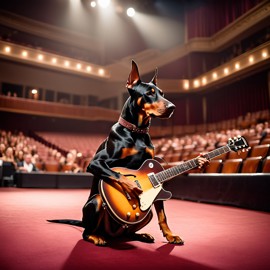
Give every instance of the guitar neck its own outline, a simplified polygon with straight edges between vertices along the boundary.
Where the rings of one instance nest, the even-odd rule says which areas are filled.
[[[162,183],[171,179],[183,173],[199,166],[198,160],[199,159],[195,158],[178,165],[162,171],[155,174],[156,179],[161,183]],[[231,151],[231,148],[227,145],[222,147],[221,147],[210,152],[206,154],[203,156],[209,160],[210,160],[218,156]]]

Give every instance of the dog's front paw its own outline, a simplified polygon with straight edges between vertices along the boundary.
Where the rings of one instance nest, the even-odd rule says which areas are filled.
[[[107,243],[103,237],[102,236],[94,235],[85,235],[83,236],[84,240],[85,240],[94,244],[97,246],[106,246],[107,244]]]
[[[178,236],[174,235],[166,235],[166,239],[167,239],[169,243],[173,244],[184,245],[184,241]]]

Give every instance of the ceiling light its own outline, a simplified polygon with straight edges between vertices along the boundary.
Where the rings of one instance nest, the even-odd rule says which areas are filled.
[[[52,58],[52,63],[55,64],[57,63],[57,59],[56,58]]]
[[[205,85],[207,83],[207,79],[204,77],[202,80],[202,84]]]
[[[127,9],[127,14],[129,17],[133,17],[135,15],[135,11],[134,8],[131,7]]]
[[[38,93],[37,89],[32,89],[31,93],[34,95]]]
[[[199,87],[199,80],[195,80],[193,83],[194,87]]]
[[[252,56],[249,57],[249,62],[252,63],[254,62],[254,57]]]
[[[64,64],[66,67],[69,67],[70,64],[69,61],[65,61]]]
[[[189,83],[190,82],[186,81],[184,83],[184,89],[189,89]]]
[[[92,70],[91,66],[87,66],[86,70],[89,72]]]
[[[217,77],[217,73],[215,71],[212,75],[212,76],[215,80]]]
[[[81,69],[81,64],[79,63],[76,65],[77,69]]]
[[[229,72],[228,68],[225,68],[224,70],[224,74],[228,74]]]

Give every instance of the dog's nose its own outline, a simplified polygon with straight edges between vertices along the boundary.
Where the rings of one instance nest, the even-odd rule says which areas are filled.
[[[174,104],[170,103],[169,102],[166,106],[166,109],[171,112],[173,112],[175,110],[176,106]]]

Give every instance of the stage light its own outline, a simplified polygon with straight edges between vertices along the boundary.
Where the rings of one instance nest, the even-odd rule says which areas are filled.
[[[70,64],[69,61],[65,61],[64,64],[66,67],[69,67]]]
[[[52,63],[55,64],[57,63],[57,59],[56,58],[52,58]]]
[[[254,62],[254,57],[252,56],[249,57],[249,62],[252,63]]]
[[[4,50],[5,50],[6,53],[10,53],[11,49],[9,46],[6,46]]]
[[[28,52],[24,50],[22,53],[23,58],[24,57],[27,57],[28,56]]]
[[[224,68],[224,74],[226,74],[226,76],[229,72],[228,68]]]
[[[135,11],[134,8],[131,7],[127,9],[127,14],[129,17],[133,17],[135,15]]]
[[[98,0],[98,4],[103,8],[107,8],[110,4],[110,0]]]
[[[38,60],[41,61],[43,60],[44,56],[41,54],[38,55]]]
[[[86,70],[88,71],[86,72],[90,72],[92,70],[91,66],[87,66]]]
[[[91,1],[90,6],[94,8],[94,6],[95,8],[97,4],[96,1]]]
[[[215,71],[212,75],[213,79],[216,79],[217,77],[217,73]]]
[[[81,69],[81,64],[79,63],[76,65],[77,69]]]
[[[36,95],[38,93],[37,89],[32,89],[31,93],[34,95]]]

